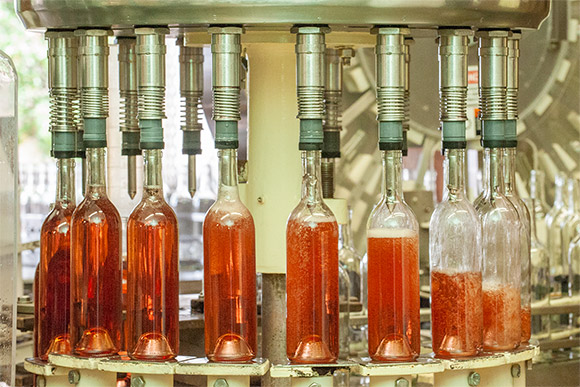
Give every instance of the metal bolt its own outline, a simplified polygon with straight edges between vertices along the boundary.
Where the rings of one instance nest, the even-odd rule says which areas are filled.
[[[136,376],[138,377],[133,377],[131,380],[131,385],[135,387],[142,387],[146,385],[146,383],[142,376]]]
[[[478,386],[480,383],[481,378],[479,373],[475,372],[471,372],[468,376],[468,385],[473,387],[474,386]]]
[[[320,387],[322,386],[318,383],[314,382],[310,384],[309,387]]]
[[[521,375],[521,368],[519,364],[513,364],[511,368],[511,374],[513,378],[519,378]]]
[[[40,375],[38,375],[36,379],[36,386],[39,387],[45,387],[46,385],[46,378],[44,376]]]
[[[228,387],[229,385],[227,381],[225,379],[221,378],[219,379],[218,379],[214,382],[213,387]]]
[[[395,386],[398,387],[408,387],[409,385],[409,383],[407,379],[403,378],[398,378],[395,382]]]
[[[68,378],[69,384],[73,384],[75,385],[79,383],[81,377],[79,371],[75,370],[71,370],[68,374]]]
[[[18,303],[25,303],[27,304],[32,302],[31,297],[27,295],[25,296],[19,296],[17,300]]]

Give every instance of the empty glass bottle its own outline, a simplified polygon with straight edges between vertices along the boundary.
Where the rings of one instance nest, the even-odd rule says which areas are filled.
[[[526,205],[516,192],[515,185],[516,182],[515,177],[516,147],[504,148],[503,163],[504,167],[505,195],[516,210],[519,218],[519,249],[521,268],[521,288],[520,292],[521,306],[521,343],[526,344],[531,336],[531,277],[530,240],[531,236],[530,215]]]
[[[564,281],[564,266],[562,260],[562,248],[561,244],[562,238],[562,233],[561,224],[567,214],[567,209],[564,203],[564,188],[566,180],[564,174],[558,173],[555,179],[555,197],[554,204],[546,216],[546,224],[548,231],[548,245],[551,288],[551,299],[557,299],[562,297],[567,291],[567,281]],[[552,332],[559,329],[556,320],[552,326]]]
[[[535,208],[534,206],[536,232],[538,241],[545,247],[547,248],[547,244],[548,232],[546,222],[546,216],[549,210],[546,203],[545,194],[545,176],[543,171],[537,170],[530,170],[530,177],[529,185],[530,191],[530,198],[534,200]],[[532,211],[528,208],[531,216]]]
[[[569,270],[570,274],[569,277],[569,297],[576,297],[580,296],[580,233],[571,241],[568,252]]]
[[[179,349],[179,283],[178,228],[176,215],[164,199],[161,169],[162,150],[143,150],[144,168],[144,186],[142,199],[130,215],[127,226],[127,350],[130,357],[137,359],[154,361],[175,358]]]
[[[402,151],[398,150],[382,152],[383,163],[382,196],[369,217],[367,235],[368,251],[368,347],[370,357],[375,361],[412,361],[420,355],[420,311],[418,222],[410,207],[404,202],[401,177]]]
[[[537,235],[536,221],[537,217],[535,211],[538,207],[533,197],[525,201],[531,216],[531,238],[530,242],[531,276],[531,301],[532,307],[541,307],[549,304],[550,287],[549,266],[549,261],[548,252],[546,248],[540,241]],[[540,339],[544,339],[550,336],[550,315],[536,315],[531,317],[532,338]]]
[[[351,220],[351,212],[349,209],[347,216],[346,215],[347,223],[345,224],[339,224],[339,260],[342,262],[346,269],[350,280],[350,296],[357,302],[361,302],[361,257],[355,249],[352,235]]]
[[[116,208],[106,195],[106,179],[105,148],[86,148],[88,167],[85,197],[75,210],[72,217],[71,252],[71,317],[70,340],[74,353],[81,356],[92,357],[113,355],[121,349],[122,303],[121,218]]]
[[[38,356],[43,360],[48,360],[48,353],[54,353],[69,354],[71,349],[69,333],[70,315],[70,278],[71,256],[71,219],[75,206],[75,185],[74,172],[75,164],[74,159],[57,159],[57,189],[54,207],[42,225],[40,247],[40,261],[38,275],[38,292],[35,301],[38,310],[37,319]]]
[[[567,206],[567,213],[561,224],[562,235],[561,239],[562,253],[562,260],[564,267],[564,271],[570,283],[573,281],[569,276],[569,269],[568,252],[570,244],[580,232],[580,179],[569,178],[567,184],[567,191],[568,195]],[[571,289],[567,289],[569,295]]]
[[[503,162],[503,152],[501,148],[485,148],[485,157],[486,185],[484,197],[475,208],[482,222],[482,257],[483,319],[484,331],[483,342],[484,350],[491,351],[501,351],[514,349],[519,345],[521,337],[521,309],[520,304],[521,274],[521,263],[519,251],[519,218],[516,210],[505,195],[505,185],[502,168]]]
[[[222,149],[218,151],[219,172],[218,195],[216,201],[208,211],[203,225],[204,270],[205,354],[211,361],[222,362],[238,362],[249,361],[257,355],[257,338],[256,334],[257,324],[255,241],[255,230],[252,216],[239,198],[237,170],[237,149]]]
[[[325,363],[337,361],[339,353],[339,343],[338,226],[335,217],[322,198],[320,163],[320,151],[302,151],[303,176],[301,201],[289,216],[286,229],[287,255],[287,327],[286,351],[288,359],[294,363]]]
[[[475,210],[467,198],[465,190],[465,149],[446,149],[444,162],[445,188],[442,202],[438,204],[432,215],[429,228],[430,236],[431,310],[432,346],[436,357],[450,358],[475,356],[482,350],[483,344],[482,282],[481,259],[481,223]]]
[[[339,358],[346,359],[350,353],[350,326],[349,322],[350,300],[350,292],[351,288],[349,275],[348,271],[343,263],[339,261],[339,309],[340,313],[339,330]]]

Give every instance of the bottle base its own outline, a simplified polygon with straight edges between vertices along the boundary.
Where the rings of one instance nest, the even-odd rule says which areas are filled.
[[[375,362],[394,362],[398,361],[403,362],[416,360],[419,354],[411,348],[408,339],[405,335],[395,334],[390,334],[383,338],[374,353],[370,354],[371,359]]]
[[[246,362],[250,361],[255,357],[255,353],[250,346],[246,339],[237,334],[229,333],[230,334],[225,334],[219,337],[216,343],[214,350],[212,354],[207,354],[208,360],[215,362]]]
[[[154,332],[142,334],[132,352],[128,353],[130,357],[137,360],[156,361],[164,361],[173,359],[176,355],[167,338],[163,334]]]
[[[333,354],[327,344],[321,339],[319,335],[311,335],[300,341],[295,352],[287,357],[291,363],[304,364],[319,364],[332,363],[336,362],[338,356]]]
[[[48,354],[63,354],[67,355],[71,353],[71,347],[70,338],[69,334],[64,334],[55,337],[50,343],[49,347],[45,354],[43,354],[39,357],[44,361],[48,361]]]
[[[115,346],[107,330],[103,328],[92,328],[85,331],[81,339],[75,347],[74,352],[77,355],[83,357],[104,357],[114,355],[116,354],[118,350]]]

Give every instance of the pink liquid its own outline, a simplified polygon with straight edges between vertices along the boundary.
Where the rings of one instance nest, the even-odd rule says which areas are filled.
[[[288,359],[294,363],[327,363],[337,361],[339,350],[339,305],[338,282],[338,227],[335,221],[318,222],[295,220],[290,220],[287,225],[287,336],[286,347]]]
[[[521,344],[527,344],[531,337],[531,305],[526,306],[521,308]]]
[[[420,355],[420,306],[418,236],[413,230],[370,229],[368,235],[368,312],[369,334],[369,355],[375,362],[400,361],[413,361]]]
[[[481,352],[483,345],[483,321],[482,298],[482,274],[473,272],[451,274],[434,271],[431,274],[431,300],[432,322],[432,344],[435,355],[442,358],[454,358],[475,356]]]
[[[521,337],[520,295],[519,289],[508,285],[494,286],[483,290],[483,311],[484,333],[484,351],[500,351],[513,350],[519,345]]]

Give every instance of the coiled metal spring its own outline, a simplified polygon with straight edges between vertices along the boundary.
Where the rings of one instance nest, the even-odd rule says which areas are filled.
[[[165,103],[165,86],[140,86],[138,89],[139,100],[138,107],[138,118],[141,120],[145,119],[156,120],[160,120],[166,118],[164,113]]]
[[[324,130],[340,130],[341,128],[342,113],[341,109],[342,103],[342,96],[340,91],[333,90],[328,92],[328,89],[325,93],[325,100],[326,104],[325,109],[325,115]]]
[[[467,121],[467,116],[466,109],[467,105],[467,87],[440,87],[440,121]]]
[[[506,97],[507,101],[507,118],[515,120],[518,119],[519,114],[518,113],[518,89],[514,88],[508,88]]]
[[[53,88],[49,90],[50,98],[50,130],[54,132],[74,132],[77,130],[78,114],[78,92],[76,88]]]
[[[214,86],[213,91],[213,119],[217,121],[238,121],[241,119],[240,110],[240,94],[239,87]]]
[[[325,112],[324,93],[324,86],[300,86],[297,88],[298,110],[298,119],[307,119],[320,120],[324,119]]]
[[[377,87],[377,103],[378,115],[377,119],[380,121],[403,121],[405,118],[405,112],[406,108],[404,88],[402,87]]]
[[[506,87],[499,87],[481,88],[480,86],[479,92],[481,115],[481,120],[503,120],[507,119],[507,104]]]
[[[107,88],[83,88],[81,91],[81,104],[82,118],[107,118],[108,116],[109,103],[108,96],[108,92]]]
[[[139,131],[138,118],[138,95],[136,90],[121,90],[120,93],[120,130],[123,131],[132,132]]]
[[[181,91],[181,130],[185,131],[202,130],[201,117],[203,113],[201,102],[202,92],[196,91]]]

